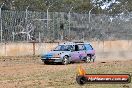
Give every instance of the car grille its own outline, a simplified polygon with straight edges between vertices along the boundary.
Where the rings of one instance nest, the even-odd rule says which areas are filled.
[[[54,56],[52,55],[48,54],[50,55],[46,55],[43,57],[48,58],[52,58]]]

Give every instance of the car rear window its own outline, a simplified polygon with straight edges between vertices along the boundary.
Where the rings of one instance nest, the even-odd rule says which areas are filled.
[[[93,50],[93,47],[89,44],[85,44],[86,50]]]

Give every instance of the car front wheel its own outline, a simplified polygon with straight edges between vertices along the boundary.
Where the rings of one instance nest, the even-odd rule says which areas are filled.
[[[45,65],[49,65],[51,63],[48,61],[43,61]]]
[[[67,65],[69,62],[69,57],[68,56],[64,56],[62,62],[63,65]]]

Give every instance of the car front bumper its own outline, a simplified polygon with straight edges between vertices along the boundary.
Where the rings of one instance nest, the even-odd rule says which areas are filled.
[[[42,61],[55,62],[62,62],[62,59],[60,58],[41,58]]]

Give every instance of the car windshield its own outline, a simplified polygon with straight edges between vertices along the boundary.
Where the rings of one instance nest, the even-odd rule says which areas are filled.
[[[69,51],[73,50],[73,46],[71,45],[61,45],[57,46],[54,50],[55,51]]]

